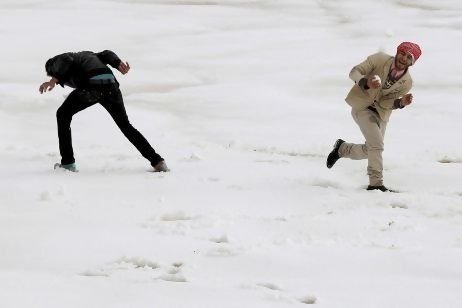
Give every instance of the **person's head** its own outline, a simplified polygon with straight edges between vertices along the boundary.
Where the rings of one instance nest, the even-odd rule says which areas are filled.
[[[406,69],[410,66],[414,65],[414,64],[421,55],[422,53],[420,48],[417,44],[410,42],[403,42],[397,47],[397,51],[395,59],[395,63],[396,67],[400,70]]]
[[[45,68],[47,75],[53,77],[52,68],[53,64],[55,61],[55,57],[48,59],[45,65]]]

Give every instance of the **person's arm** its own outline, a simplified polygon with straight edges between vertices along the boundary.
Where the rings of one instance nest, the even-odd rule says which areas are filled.
[[[397,109],[401,109],[411,104],[413,97],[411,93],[409,93],[412,87],[412,80],[409,80],[406,84],[401,87],[397,93],[391,93],[381,98],[380,101],[376,102],[381,108],[390,110]]]
[[[358,81],[358,85],[364,90],[369,90],[370,88],[375,89],[376,89],[381,87],[381,81],[379,76],[377,75],[375,75],[368,78],[364,77],[363,77]]]
[[[371,88],[376,89],[381,86],[380,78],[377,79],[375,76],[365,77],[373,71],[375,67],[374,63],[375,61],[374,57],[378,57],[378,53],[373,55],[369,56],[366,60],[352,68],[349,74],[349,78],[357,84],[361,88],[364,90],[367,90]]]
[[[53,89],[55,86],[59,81],[54,77],[53,76],[50,80],[45,82],[41,84],[39,88],[39,92],[42,94],[45,92],[53,90]]]
[[[104,64],[112,66],[114,68],[118,69],[119,66],[122,61],[120,59],[113,51],[109,50],[105,50],[96,54],[97,56]]]
[[[407,93],[409,94],[406,94],[402,97],[400,99],[396,99],[394,102],[394,108],[397,109],[401,109],[411,104],[413,99],[413,97],[411,93]]]
[[[104,51],[97,53],[96,54],[101,61],[105,64],[109,65],[118,70],[123,74],[126,74],[130,70],[130,66],[128,62],[124,62],[112,51],[108,50],[104,50]]]

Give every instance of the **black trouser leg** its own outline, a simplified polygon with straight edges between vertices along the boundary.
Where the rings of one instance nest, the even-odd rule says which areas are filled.
[[[58,109],[56,114],[58,130],[59,146],[61,157],[61,164],[70,164],[75,162],[72,144],[71,127],[70,127],[73,115],[96,103],[98,99],[91,95],[89,91],[80,89],[72,91],[63,103]]]
[[[123,100],[120,90],[116,88],[107,93],[100,103],[109,113],[119,128],[129,141],[136,147],[143,157],[150,161],[153,166],[164,159],[158,154],[155,151],[142,134],[130,124],[125,108]]]

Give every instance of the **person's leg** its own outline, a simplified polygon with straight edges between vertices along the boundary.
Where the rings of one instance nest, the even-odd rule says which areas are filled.
[[[383,185],[383,166],[382,153],[384,149],[384,136],[386,127],[386,123],[380,119],[379,115],[372,111],[367,109],[358,111],[353,110],[352,115],[355,121],[359,126],[362,133],[366,140],[365,144],[359,144],[345,143],[339,148],[339,156],[354,159],[368,159],[368,168],[369,182],[371,186],[378,186]]]
[[[63,103],[58,109],[56,114],[57,120],[58,133],[60,154],[61,154],[61,164],[64,165],[72,164],[75,162],[72,144],[71,126],[70,128],[73,115],[90,106],[95,104],[99,99],[89,91],[82,89],[77,89],[72,92],[69,95]]]
[[[349,158],[353,160],[359,160],[366,159],[368,158],[368,154],[367,147],[365,143],[361,144],[357,144],[345,142],[340,147],[338,153],[341,158]],[[356,123],[358,123],[356,113],[358,112],[354,110],[352,110],[351,114]]]
[[[109,113],[119,128],[129,141],[136,147],[143,157],[150,161],[152,166],[155,166],[164,160],[152,147],[142,134],[136,129],[132,125],[129,121],[124,105],[122,96],[120,90],[115,88],[105,92],[104,98],[101,102],[101,104]]]

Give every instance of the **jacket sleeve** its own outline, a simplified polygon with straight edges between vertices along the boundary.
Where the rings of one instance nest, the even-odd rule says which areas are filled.
[[[350,72],[349,76],[351,80],[353,80],[357,85],[364,78],[368,75],[372,73],[376,67],[375,63],[377,63],[378,59],[383,55],[381,52],[368,56],[366,60],[355,66],[354,66]]]
[[[403,96],[408,93],[409,93],[412,87],[412,79],[397,91],[395,92],[382,97],[378,102],[378,104],[381,108],[391,110],[396,109],[400,109],[404,108],[404,107],[400,105],[400,101]]]
[[[118,68],[121,62],[120,58],[112,51],[108,50],[104,50],[104,51],[97,53],[96,54],[99,59],[105,64],[107,65],[108,64],[114,68]]]

